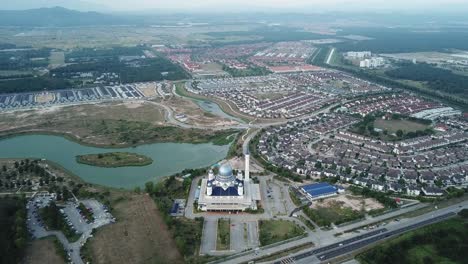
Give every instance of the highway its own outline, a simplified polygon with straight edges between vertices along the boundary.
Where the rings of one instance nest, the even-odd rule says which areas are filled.
[[[402,221],[401,224],[386,228],[379,229],[369,233],[341,241],[316,249],[304,252],[281,259],[273,263],[277,264],[284,263],[318,263],[332,259],[340,256],[345,255],[388,238],[399,235],[418,228],[454,217],[459,210],[468,207],[468,201],[464,201],[464,202],[445,208],[434,211],[415,218],[406,219],[406,221]]]
[[[394,222],[390,223],[384,228],[379,229],[362,234],[349,233],[352,237],[342,239],[335,237],[322,242],[322,246],[311,250],[310,249],[299,252],[269,263],[298,263],[303,264],[317,263],[344,255],[390,237],[398,235],[421,227],[430,224],[447,219],[454,216],[459,211],[464,208],[468,208],[468,201],[464,201],[454,205],[440,209],[412,218],[408,218],[402,219],[398,222]],[[311,241],[317,245],[317,237],[318,233],[312,232],[309,236],[298,240],[276,246],[276,247],[265,249],[260,248],[257,252],[252,251],[238,256],[234,256],[224,261],[217,263],[246,263],[255,259],[268,256]],[[332,233],[335,231],[321,231],[327,233]],[[322,256],[322,260],[318,259]]]
[[[331,259],[338,256],[346,254],[372,244],[383,239],[393,236],[398,235],[411,230],[416,229],[423,226],[441,221],[456,215],[454,212],[450,212],[437,217],[426,220],[409,226],[398,229],[393,231],[383,232],[375,236],[368,239],[363,240],[356,243],[346,245],[344,244],[340,247],[329,252],[318,255],[319,260],[326,260]]]

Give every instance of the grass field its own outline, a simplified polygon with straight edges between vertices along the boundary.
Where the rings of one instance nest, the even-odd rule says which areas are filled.
[[[65,56],[64,52],[52,52],[50,53],[49,62],[49,66],[51,66],[53,67],[65,64]]]
[[[416,263],[466,263],[466,253],[468,241],[466,235],[468,232],[468,225],[466,219],[462,219],[461,217],[457,217],[410,232],[382,244],[359,255],[357,258],[359,262],[364,264],[391,263],[411,264]]]
[[[168,126],[164,121],[164,110],[152,104],[122,103],[105,103],[97,105],[87,105],[73,106],[32,111],[26,111],[19,113],[8,113],[0,116],[0,135],[8,135],[31,131],[66,135],[71,139],[75,140],[82,144],[106,147],[120,147],[159,142],[206,143],[212,141],[226,142],[226,137],[236,132],[230,131],[219,131],[195,129],[184,129],[173,126]]]
[[[94,263],[183,263],[183,259],[177,249],[175,242],[165,224],[154,202],[149,196],[133,194],[124,193],[115,195],[112,214],[116,217],[117,222],[99,229],[94,237],[90,242],[90,247],[93,253],[92,258]]]
[[[104,167],[114,167],[137,166],[145,166],[150,164],[154,161],[152,159],[146,156],[134,153],[122,152],[111,152],[109,153],[80,155],[76,157],[78,163],[81,163],[93,166]]]
[[[383,130],[387,130],[390,133],[394,133],[399,130],[401,130],[406,133],[410,132],[421,131],[430,128],[430,127],[431,126],[420,123],[408,120],[384,120],[380,118],[378,118],[374,123],[374,128],[379,128]]]
[[[216,249],[219,250],[229,250],[230,248],[230,220],[228,219],[219,219],[218,222],[217,236]]]
[[[57,253],[57,250],[52,238],[48,238],[46,239],[36,240],[30,243],[26,249],[24,261],[21,263],[28,264],[40,264],[44,263],[51,264],[65,264],[64,258]]]
[[[320,226],[324,226],[328,227],[333,223],[337,225],[343,223],[352,221],[364,217],[364,215],[361,211],[353,210],[351,207],[343,206],[344,203],[336,201],[334,201],[327,204],[326,206],[322,205],[317,205],[313,208],[304,208],[304,213],[313,221]]]
[[[259,220],[259,233],[260,245],[264,246],[295,237],[300,235],[304,233],[304,230],[293,222],[284,220]]]
[[[10,70],[0,70],[0,77],[5,77],[21,75],[31,75],[32,73],[32,71],[28,71]]]

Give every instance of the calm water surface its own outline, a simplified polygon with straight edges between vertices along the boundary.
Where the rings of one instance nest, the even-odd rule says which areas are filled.
[[[133,188],[137,186],[143,186],[148,180],[153,180],[179,172],[187,168],[197,168],[211,165],[224,158],[227,154],[230,145],[221,146],[217,146],[210,143],[205,144],[171,143],[159,143],[143,145],[132,148],[126,148],[112,149],[84,146],[59,136],[41,135],[24,135],[0,140],[0,158],[43,158],[57,163],[78,176],[87,182],[99,184],[112,187]],[[153,159],[153,163],[147,166],[141,167],[102,168],[76,163],[76,155],[103,153],[115,151],[130,152],[141,154],[149,157]]]

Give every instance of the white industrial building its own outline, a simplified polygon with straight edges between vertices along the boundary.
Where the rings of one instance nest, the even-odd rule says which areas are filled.
[[[358,52],[354,51],[350,51],[346,53],[346,56],[350,58],[360,59],[367,58],[372,56],[372,53],[369,51],[360,51]]]
[[[452,116],[457,115],[461,115],[461,111],[453,109],[452,107],[440,107],[442,108],[429,109],[418,112],[411,115],[412,117],[430,120],[434,120],[438,118]]]
[[[204,211],[244,211],[247,209],[257,210],[257,201],[261,200],[259,184],[255,184],[250,180],[249,167],[249,154],[245,154],[245,167],[244,176],[240,170],[235,176],[230,164],[226,163],[219,167],[219,170],[216,176],[212,169],[208,172],[208,177],[202,180],[200,190],[200,195],[198,199],[198,209]]]
[[[374,57],[374,58],[362,60],[359,65],[362,68],[375,68],[383,66],[385,62],[384,58],[380,57]]]

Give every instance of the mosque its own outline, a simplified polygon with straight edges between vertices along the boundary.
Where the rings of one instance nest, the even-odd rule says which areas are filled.
[[[245,165],[244,176],[240,170],[235,176],[231,166],[229,163],[225,163],[219,167],[218,173],[215,175],[212,169],[209,172],[207,178],[201,180],[200,195],[198,199],[198,209],[205,211],[243,211],[247,209],[256,210],[257,208],[257,201],[261,200],[259,184],[256,184],[250,180],[249,163],[250,161],[248,152],[245,156]]]

